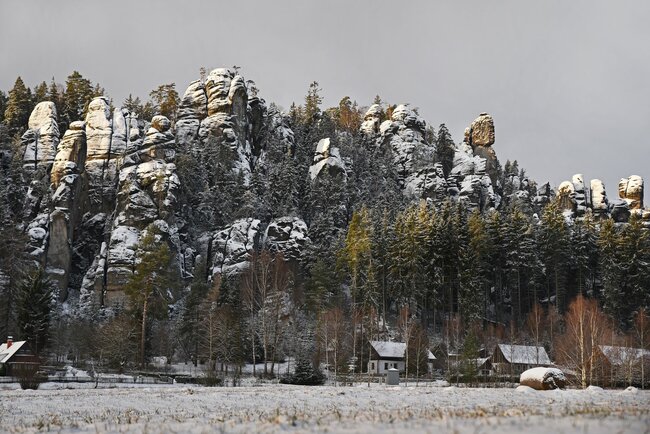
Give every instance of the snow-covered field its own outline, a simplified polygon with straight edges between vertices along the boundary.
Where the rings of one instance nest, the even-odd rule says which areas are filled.
[[[41,430],[61,432],[238,432],[333,432],[354,433],[377,432],[403,433],[407,432],[506,433],[637,433],[650,432],[650,392],[633,389],[625,391],[594,388],[587,390],[548,391],[540,392],[524,387],[516,389],[481,389],[446,387],[389,387],[381,385],[346,387],[310,387],[271,385],[224,388],[187,387],[182,385],[130,388],[84,389],[52,389],[59,385],[47,384],[45,390],[29,391],[0,389],[0,432],[31,432]]]

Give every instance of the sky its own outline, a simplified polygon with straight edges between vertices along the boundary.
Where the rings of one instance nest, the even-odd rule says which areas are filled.
[[[199,67],[240,66],[245,79],[255,81],[262,97],[287,109],[293,101],[302,102],[310,82],[317,80],[323,90],[325,107],[335,105],[345,95],[367,106],[377,94],[389,103],[410,103],[434,127],[446,122],[456,141],[462,140],[464,128],[483,111],[493,115],[496,128],[495,152],[501,161],[516,160],[538,184],[548,181],[555,186],[577,173],[604,180],[610,199],[616,198],[619,178],[637,174],[650,181],[650,59],[650,1],[561,0],[535,1],[509,0],[489,1],[281,0],[266,1],[130,0],[93,1],[85,0],[0,0],[0,90],[9,91],[18,75],[30,86],[53,77],[61,83],[74,70],[102,85],[118,105],[129,93],[143,97],[160,84],[174,82],[181,96],[188,84],[199,77]]]

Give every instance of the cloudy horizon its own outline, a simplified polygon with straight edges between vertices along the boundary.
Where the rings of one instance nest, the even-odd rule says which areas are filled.
[[[577,173],[604,180],[610,200],[616,198],[618,179],[634,174],[650,180],[650,151],[644,131],[650,115],[648,77],[650,73],[650,29],[644,21],[650,14],[650,3],[639,1],[615,3],[603,1],[495,2],[412,2],[398,6],[385,1],[275,2],[214,2],[188,1],[165,5],[152,1],[98,3],[72,0],[56,2],[30,1],[0,3],[0,16],[13,18],[0,26],[0,90],[9,91],[18,75],[31,87],[54,77],[61,83],[74,69],[103,86],[118,106],[129,94],[145,97],[159,84],[175,82],[180,96],[191,81],[198,78],[200,67],[240,66],[243,76],[256,82],[262,97],[287,109],[293,101],[301,103],[311,81],[319,81],[326,107],[336,105],[344,95],[367,107],[377,93],[389,103],[411,103],[432,126],[447,123],[456,142],[462,140],[464,128],[481,112],[490,112],[496,121],[495,151],[502,162],[516,159],[534,180],[555,185]]]

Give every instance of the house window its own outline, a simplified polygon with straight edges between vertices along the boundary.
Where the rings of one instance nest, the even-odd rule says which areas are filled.
[[[375,364],[373,361],[371,364],[371,369],[374,370],[375,368]]]
[[[385,368],[383,369],[388,370],[388,363],[385,363]]]

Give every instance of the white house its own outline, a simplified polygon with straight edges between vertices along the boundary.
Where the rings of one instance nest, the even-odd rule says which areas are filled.
[[[400,342],[374,341],[370,341],[371,350],[370,359],[368,363],[368,373],[381,374],[387,373],[389,369],[394,368],[401,372],[405,372],[405,361],[406,343]],[[428,364],[429,373],[433,368],[433,361],[437,358],[427,349],[428,357]]]

